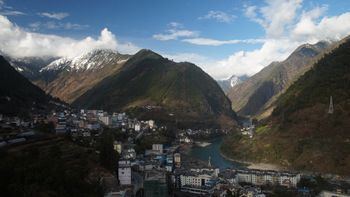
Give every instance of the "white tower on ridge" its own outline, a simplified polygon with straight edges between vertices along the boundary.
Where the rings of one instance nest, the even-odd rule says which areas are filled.
[[[212,167],[211,164],[211,157],[209,156],[208,162],[208,166],[209,168]]]
[[[330,101],[328,113],[331,114],[333,114],[334,110],[333,101],[332,96],[330,96]]]

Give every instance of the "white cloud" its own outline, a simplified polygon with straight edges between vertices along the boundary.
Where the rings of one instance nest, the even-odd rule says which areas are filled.
[[[304,12],[300,20],[296,24],[292,30],[291,35],[294,40],[306,40],[310,41],[325,40],[339,40],[345,36],[350,34],[350,11],[337,16],[325,16],[320,19],[321,14],[324,13],[325,7],[318,7],[308,12]]]
[[[215,20],[219,22],[228,23],[232,22],[236,17],[237,16],[226,13],[222,11],[216,11],[212,10],[210,11],[204,16],[197,18],[201,20],[206,19],[211,19]]]
[[[12,10],[1,10],[0,13],[0,15],[11,16],[15,16],[24,15],[26,14],[20,11]]]
[[[183,28],[183,24],[176,22],[171,22],[167,25],[171,28]]]
[[[219,40],[207,38],[202,38],[199,37],[195,38],[184,39],[181,41],[197,45],[215,46],[225,45],[226,44],[237,44],[241,43],[250,44],[255,44],[264,42],[264,40],[262,39],[254,39],[236,40]]]
[[[139,48],[131,43],[122,43],[118,41],[113,33],[112,33],[106,28],[102,30],[98,38],[87,37],[83,39],[73,39],[69,37],[65,37],[53,35],[29,32],[17,26],[7,19],[7,17],[0,15],[0,50],[5,53],[15,57],[34,56],[58,56],[73,57],[85,52],[87,52],[93,49],[97,49],[101,48],[118,50],[122,53],[135,53]]]
[[[154,34],[152,37],[157,40],[164,41],[173,40],[177,40],[178,38],[189,37],[194,37],[198,36],[198,33],[194,31],[183,29],[183,25],[181,23],[173,22],[172,22],[168,24],[168,28],[169,27],[166,31],[166,33]]]
[[[317,6],[308,10],[302,10],[302,0],[266,0],[266,5],[261,7],[253,6],[244,6],[244,12],[246,17],[259,24],[265,29],[265,41],[261,48],[250,51],[239,51],[234,53],[227,58],[215,62],[205,66],[205,70],[215,78],[220,79],[224,79],[229,77],[234,74],[237,75],[244,75],[242,74],[253,75],[260,70],[274,61],[282,61],[288,57],[299,45],[306,43],[315,43],[321,40],[338,40],[350,34],[350,11],[336,16],[326,16],[327,5]],[[210,40],[197,40],[198,43],[215,44],[219,45],[227,42],[218,42]]]
[[[219,40],[208,38],[199,37],[199,32],[184,29],[184,26],[180,23],[176,22],[172,22],[167,25],[169,27],[166,31],[166,33],[156,34],[153,35],[153,38],[157,40],[164,41],[181,39],[182,42],[184,42],[196,45],[214,46],[218,46],[228,44],[236,44],[240,43],[251,44],[261,43],[264,41],[261,39],[256,39],[234,40]]]
[[[272,39],[270,40],[266,40],[260,49],[258,49],[251,51],[240,51],[235,53],[231,55],[227,58],[216,62],[206,70],[215,78],[220,79],[225,79],[229,77],[234,74],[239,76],[242,75],[252,75],[254,74],[269,64],[274,61],[280,61],[285,59],[289,54],[293,50],[297,47],[299,43],[290,43],[290,41],[286,39],[276,40]]]
[[[285,32],[285,28],[289,25],[293,23],[297,15],[297,11],[301,8],[302,0],[265,0],[267,5],[259,8],[255,6],[246,6],[245,15],[253,21],[257,22],[259,24],[264,27],[265,31],[266,31],[267,37],[279,37],[283,36]]]
[[[193,31],[187,30],[186,30],[171,29],[166,32],[168,33],[161,34],[157,34],[153,35],[153,38],[157,40],[163,41],[174,40],[178,39],[180,37],[193,37],[197,35],[197,33]]]
[[[61,20],[69,16],[69,13],[61,12],[56,13],[54,12],[51,13],[47,12],[41,12],[43,13],[38,13],[39,16],[45,17],[58,20]]]
[[[6,5],[4,1],[2,0],[0,0],[0,15],[9,16],[14,16],[25,15],[25,13],[20,11],[15,10],[14,11],[12,7]]]
[[[68,23],[64,23],[52,21],[47,21],[49,22],[37,22],[31,23],[28,25],[31,30],[36,31],[42,28],[49,29],[58,29],[75,30],[79,30],[84,29],[89,27],[88,25],[84,25],[67,22]]]

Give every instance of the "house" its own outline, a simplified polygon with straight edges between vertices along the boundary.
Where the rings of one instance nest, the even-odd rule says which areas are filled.
[[[121,160],[117,163],[119,164],[118,169],[118,177],[121,185],[131,185],[131,177],[132,179],[131,172],[131,164],[129,160]]]
[[[180,139],[180,143],[191,143],[192,141],[189,137],[185,136],[187,137],[181,137]]]
[[[152,129],[153,129],[155,125],[153,124],[155,123],[154,120],[149,120],[148,123],[149,128]]]
[[[98,123],[90,123],[86,125],[86,129],[92,130],[96,130],[100,129],[100,124]]]
[[[118,141],[114,141],[113,146],[114,150],[118,152],[120,155],[122,152],[122,143]]]
[[[152,151],[157,152],[155,153],[162,154],[163,152],[163,144],[153,144],[152,147]]]
[[[169,164],[168,163],[165,167],[167,172],[172,172],[173,170],[173,165]]]
[[[175,153],[174,156],[174,163],[176,167],[180,167],[181,165],[181,154],[179,153]]]
[[[134,126],[134,130],[138,132],[141,130],[141,124],[140,123],[136,123]]]
[[[136,153],[135,149],[131,147],[129,147],[125,148],[122,152],[123,158],[128,159],[135,159],[136,157]]]
[[[102,115],[104,116],[99,116],[99,119],[104,125],[109,126],[112,124],[111,116],[107,115]]]

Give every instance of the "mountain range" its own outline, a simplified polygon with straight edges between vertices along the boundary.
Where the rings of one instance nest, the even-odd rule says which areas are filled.
[[[142,50],[134,55],[124,55],[112,50],[97,49],[72,58],[24,58],[20,59],[8,58],[14,68],[33,82],[47,93],[79,108],[94,109],[103,109],[109,111],[126,111],[139,118],[150,119],[166,122],[175,122],[180,126],[220,127],[231,128],[236,124],[236,114],[232,111],[230,102],[218,85],[211,77],[195,65],[187,62],[176,63],[157,54],[150,50]],[[49,59],[54,61],[47,63]]]
[[[94,50],[72,58],[57,58],[53,57],[35,58],[13,58],[0,56],[0,100],[0,113],[12,115],[27,114],[34,110],[45,110],[52,99],[51,95],[59,98],[78,108],[99,109],[110,111],[125,111],[136,117],[143,119],[153,119],[164,123],[175,122],[178,127],[209,127],[234,128],[237,124],[238,117],[231,107],[241,115],[263,118],[258,125],[253,140],[240,135],[228,139],[223,148],[225,154],[232,155],[237,159],[275,163],[292,168],[343,174],[349,174],[350,152],[349,142],[350,120],[349,109],[350,70],[348,64],[350,57],[350,39],[346,38],[334,43],[322,41],[315,44],[305,44],[299,47],[283,62],[274,62],[250,78],[233,76],[228,79],[217,82],[197,66],[188,62],[174,62],[150,50],[143,49],[134,55],[124,55],[112,50]],[[334,111],[327,113],[331,96],[334,102]],[[228,87],[227,94],[231,100],[232,105],[223,90]]]
[[[68,103],[71,103],[80,96],[103,79],[116,72],[117,72],[130,56],[126,55],[120,54],[112,50],[93,50],[93,51],[85,53],[79,56],[72,58],[63,58],[57,59],[39,70],[38,76],[32,81],[48,93],[63,100]]]
[[[240,115],[258,117],[259,119],[268,117],[271,113],[275,106],[274,102],[278,96],[282,93],[296,80],[307,71],[310,69],[314,61],[332,46],[331,42],[322,41],[315,44],[304,44],[299,47],[285,60],[281,62],[273,62],[260,71],[243,82],[230,89],[227,94],[232,103],[232,108],[240,114]]]

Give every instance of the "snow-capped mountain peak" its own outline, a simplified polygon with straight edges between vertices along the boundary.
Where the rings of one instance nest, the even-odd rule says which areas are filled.
[[[229,78],[224,80],[219,80],[217,81],[219,85],[225,93],[230,89],[235,86],[241,83],[247,79],[248,79],[248,76],[244,75],[240,76],[233,75]]]
[[[91,51],[72,58],[63,57],[52,62],[48,65],[40,70],[40,72],[53,70],[54,71],[60,70],[77,71],[93,70],[102,68],[107,65],[112,64],[119,64],[128,59],[128,56],[122,55],[117,52],[113,50],[107,49],[97,49]]]
[[[232,87],[233,87],[238,84],[242,82],[239,78],[238,76],[234,75],[230,78],[229,79],[231,88]]]

